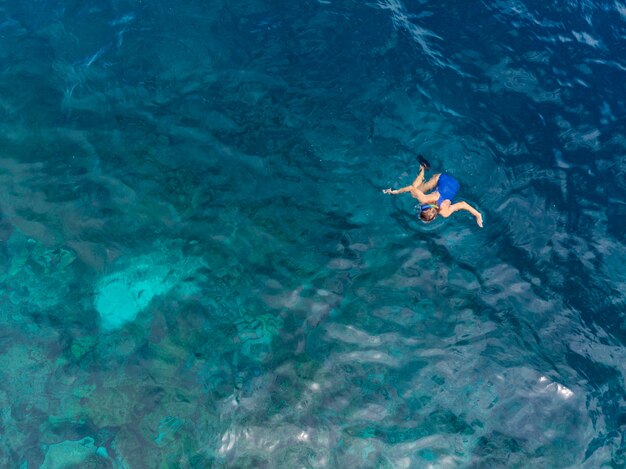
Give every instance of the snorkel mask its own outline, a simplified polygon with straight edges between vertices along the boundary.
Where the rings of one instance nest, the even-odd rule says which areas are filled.
[[[435,219],[438,213],[438,206],[435,204],[422,204],[424,205],[420,205],[420,211],[418,215],[419,215],[420,220],[424,223],[429,223]],[[424,211],[431,209],[432,208],[437,209],[437,213],[430,219],[426,220],[421,216]]]

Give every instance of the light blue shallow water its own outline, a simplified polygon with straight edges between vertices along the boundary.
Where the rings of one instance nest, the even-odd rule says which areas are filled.
[[[43,0],[0,4],[0,465],[19,468],[390,467],[625,467],[626,215],[625,57],[626,3],[577,0],[557,3],[506,0],[484,3],[385,0],[276,2],[48,2]],[[418,152],[428,156],[434,170],[452,173],[461,183],[460,196],[483,212],[486,226],[480,230],[467,213],[425,226],[417,220],[413,198],[381,194],[381,189],[409,184],[416,173]]]

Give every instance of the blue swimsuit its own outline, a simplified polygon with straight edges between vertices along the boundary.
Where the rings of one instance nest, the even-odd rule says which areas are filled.
[[[448,200],[452,201],[452,200],[458,191],[459,187],[459,182],[451,176],[444,173],[442,173],[438,180],[437,186],[437,190],[440,196],[436,204],[440,207],[443,201]]]

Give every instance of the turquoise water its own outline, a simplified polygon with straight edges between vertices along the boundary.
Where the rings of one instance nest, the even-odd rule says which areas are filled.
[[[559,3],[507,0],[483,3],[385,0],[362,2],[327,0],[293,2],[115,1],[90,3],[38,1],[0,4],[0,465],[19,468],[310,467],[314,468],[619,467],[626,465],[626,387],[624,380],[626,349],[626,197],[625,74],[626,3],[573,0]],[[465,212],[427,226],[417,220],[413,198],[381,194],[381,188],[407,186],[416,175],[418,152],[462,183],[458,196],[484,213],[483,230]]]

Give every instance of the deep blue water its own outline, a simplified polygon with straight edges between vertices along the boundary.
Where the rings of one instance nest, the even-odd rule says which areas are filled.
[[[383,0],[123,2],[33,1],[0,3],[0,466],[21,468],[310,467],[314,468],[619,467],[626,466],[626,246],[626,3],[576,0],[557,2],[502,0],[484,2]],[[417,221],[414,198],[383,195],[380,189],[410,184],[417,172],[416,154],[428,156],[434,170],[452,173],[461,183],[460,196],[484,213],[483,230],[465,212],[427,226]]]

